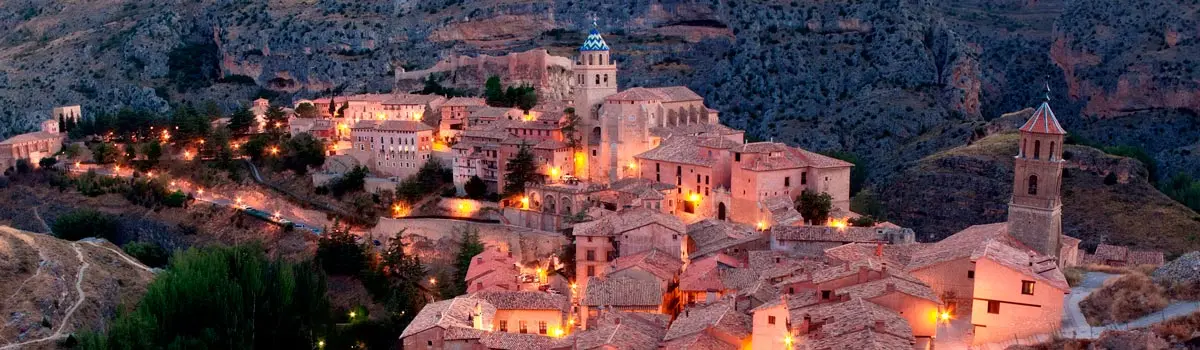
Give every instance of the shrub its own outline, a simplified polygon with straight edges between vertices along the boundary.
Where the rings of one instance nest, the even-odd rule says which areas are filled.
[[[869,216],[860,216],[860,217],[849,219],[849,224],[853,226],[860,227],[872,227],[876,224],[876,220]]]
[[[1084,277],[1084,274],[1082,270],[1075,268],[1067,268],[1062,271],[1070,287],[1074,287],[1079,285],[1082,281]]]
[[[56,237],[72,241],[92,237],[100,237],[113,241],[118,231],[118,224],[114,217],[108,214],[99,212],[91,209],[81,209],[59,216],[54,222],[52,226],[53,232]]]
[[[177,190],[167,195],[163,200],[163,204],[169,207],[183,207],[186,202],[187,202],[188,198],[186,194],[179,190]]]
[[[126,253],[135,258],[144,264],[151,267],[162,267],[167,265],[169,259],[169,255],[166,250],[156,243],[148,242],[130,242],[121,247]]]
[[[47,157],[40,160],[39,161],[39,167],[43,169],[48,169],[54,167],[57,163],[57,159],[53,157]]]
[[[1115,278],[1080,302],[1080,307],[1088,322],[1093,325],[1104,325],[1129,321],[1160,310],[1166,307],[1168,301],[1162,289],[1147,276],[1138,272],[1133,272],[1124,276]]]

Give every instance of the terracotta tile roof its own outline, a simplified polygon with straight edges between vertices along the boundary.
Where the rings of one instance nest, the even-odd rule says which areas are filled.
[[[893,276],[889,276],[882,279],[877,280],[842,288],[836,291],[836,295],[847,295],[851,298],[871,299],[897,292],[932,301],[938,304],[942,303],[930,286],[920,281],[916,281]]]
[[[1096,249],[1094,254],[1097,258],[1105,260],[1126,261],[1129,250],[1125,247],[1105,244],[1099,244]]]
[[[570,302],[568,297],[564,295],[559,295],[536,291],[500,291],[498,292],[482,292],[471,294],[472,297],[488,301],[498,310],[560,310],[564,312],[568,312],[570,308]]]
[[[701,152],[697,145],[700,140],[699,138],[686,136],[674,136],[664,139],[659,146],[634,156],[635,158],[650,161],[658,161],[697,165],[709,167],[715,165],[716,159]]]
[[[391,94],[356,94],[358,95],[342,96],[337,96],[333,98],[333,102],[340,104],[347,102],[381,102],[390,98],[391,98]],[[323,98],[319,98],[312,100],[312,103],[326,104],[330,103],[330,98],[325,97]]]
[[[758,232],[748,225],[710,219],[706,219],[687,226],[687,234],[694,244],[695,250],[689,253],[689,259],[698,259],[716,253],[733,246],[754,241],[767,239],[766,233]]]
[[[408,120],[388,120],[384,121],[368,120],[363,120],[354,124],[353,129],[368,129],[394,131],[412,132],[429,131],[433,130],[433,128],[421,122]]]
[[[683,272],[680,277],[679,290],[684,291],[722,291],[735,290],[749,285],[758,280],[757,270],[745,268],[737,268],[735,260],[723,254],[717,254],[700,258],[692,261]]]
[[[697,145],[701,147],[711,148],[716,149],[731,149],[737,147],[741,144],[732,140],[722,137],[706,137],[701,140]]]
[[[908,265],[912,255],[924,246],[920,243],[893,245],[880,242],[874,243],[848,243],[837,247],[831,248],[825,250],[825,256],[830,259],[842,262],[850,262],[872,257],[885,260],[892,266],[902,267]],[[882,257],[876,254],[882,252]]]
[[[513,135],[505,131],[489,128],[472,128],[465,129],[462,134],[464,138],[479,138],[495,140],[497,142],[508,138]]]
[[[765,198],[758,203],[759,207],[768,211],[771,215],[773,226],[789,226],[803,224],[803,216],[796,209],[790,197],[786,195],[774,196]]]
[[[658,91],[651,89],[639,87],[634,87],[607,97],[606,101],[662,101],[667,100],[668,96]]]
[[[601,348],[621,350],[654,350],[658,349],[659,342],[666,333],[667,327],[670,320],[670,315],[632,312],[624,312],[617,310],[613,310],[604,313],[589,322],[588,330],[577,333],[575,337],[576,341],[576,349],[584,350]]]
[[[852,226],[839,229],[835,227],[825,226],[774,226],[769,229],[772,236],[776,241],[801,241],[824,242],[840,242],[844,243],[861,242],[873,242],[881,240],[882,238],[878,231],[872,227],[856,227]]]
[[[619,257],[611,262],[611,271],[615,272],[627,269],[636,268],[644,270],[654,275],[664,281],[673,281],[682,268],[683,264],[679,256],[666,253],[656,249],[652,249],[637,254]]]
[[[996,224],[977,225],[969,227],[938,242],[926,245],[921,249],[913,254],[912,258],[907,267],[909,271],[948,261],[965,258],[969,258],[976,249],[982,247],[987,241],[998,240],[1004,243],[1018,247],[1025,247],[1007,234],[1008,227],[1007,223],[994,223]]]
[[[650,130],[651,135],[665,138],[669,136],[692,136],[709,138],[733,135],[744,134],[743,130],[734,129],[718,123],[709,124],[703,123],[697,123],[695,124],[688,124],[658,127],[651,127]],[[736,143],[735,147],[740,146],[742,143]]]
[[[569,336],[558,338],[536,334],[528,334],[496,331],[498,332],[489,332],[480,339],[480,344],[489,349],[514,350],[528,350],[571,349],[575,341],[575,337]]]
[[[62,139],[65,135],[58,133],[51,133],[38,131],[40,132],[35,132],[16,135],[0,142],[0,145],[18,144],[38,141]]]
[[[769,281],[763,280],[758,280],[739,290],[737,295],[747,297],[759,303],[765,303],[780,299],[779,298],[779,290],[772,285]]]
[[[661,191],[676,189],[676,186],[671,184],[658,182],[652,180],[641,178],[625,178],[614,182],[609,185],[609,188],[614,191],[628,193],[643,199],[661,199],[665,198]]]
[[[593,236],[618,236],[622,233],[648,225],[655,224],[663,226],[668,230],[683,234],[687,227],[676,217],[657,210],[641,207],[635,207],[621,210],[614,214],[595,220],[574,225],[574,235]]]
[[[1015,248],[996,240],[987,242],[982,248],[975,249],[971,256],[972,261],[985,258],[1030,277],[1041,280],[1061,290],[1066,291],[1070,289],[1062,272],[1058,269],[1057,264],[1052,258],[1045,256],[1038,256],[1032,251]]]
[[[805,316],[810,317],[812,326],[817,329],[807,335],[805,340],[811,344],[810,349],[912,349],[915,340],[910,325],[897,313],[879,305],[857,298],[839,303],[823,303],[789,310],[789,317],[795,325],[799,325]],[[872,334],[859,334],[865,331]]]
[[[472,323],[468,321],[478,308],[485,320],[493,318],[496,312],[496,308],[486,300],[474,298],[471,294],[426,304],[403,331],[400,338],[404,338],[434,327],[440,327],[449,332],[453,329],[459,329],[458,337],[479,337],[484,331],[472,328]]]
[[[752,320],[750,316],[736,310],[734,298],[728,297],[706,305],[698,305],[686,308],[677,317],[671,325],[663,339],[665,341],[670,341],[699,333],[707,333],[706,330],[713,331],[739,339],[745,339],[751,335]]]
[[[1048,102],[1043,102],[1033,113],[1032,117],[1020,128],[1021,131],[1044,134],[1065,135],[1066,131],[1062,128],[1050,107]]]
[[[650,88],[648,89],[657,92],[666,97],[662,100],[665,102],[699,101],[704,99],[686,86],[670,86],[666,87]]]
[[[465,276],[465,280],[470,281],[486,274],[496,271],[502,271],[504,272],[511,271],[515,272],[517,270],[515,266],[516,260],[509,252],[503,252],[499,247],[490,247],[471,259],[467,272]],[[516,277],[514,273],[511,277]]]
[[[798,148],[788,146],[782,143],[768,142],[759,142],[755,143],[749,143],[733,149],[733,152],[744,153],[753,153],[760,154],[755,160],[741,163],[743,169],[758,171],[812,167],[818,168],[847,167],[854,166],[851,163]]]
[[[381,104],[392,105],[417,105],[422,106],[431,104],[445,99],[444,97],[437,95],[411,94],[403,93],[394,95],[390,98],[382,101]]]
[[[486,106],[486,102],[483,98],[461,97],[452,97],[440,106],[445,107],[458,107],[481,106]]]
[[[520,110],[514,108],[482,106],[480,107],[470,107],[468,113],[468,118],[473,119],[504,119],[509,115],[514,113],[521,114]]]
[[[557,140],[551,139],[547,139],[539,142],[532,147],[536,149],[557,150],[569,147],[566,143]]]
[[[665,350],[739,350],[740,344],[730,344],[710,334],[703,332],[699,332],[662,343],[660,349]]]
[[[1127,257],[1127,265],[1163,265],[1165,261],[1163,252],[1157,251],[1149,251],[1129,250]]]
[[[818,296],[817,291],[813,290],[802,291],[792,294],[781,293],[776,296],[778,297],[750,310],[750,314],[755,311],[779,306],[786,303],[785,308],[789,310],[797,309],[817,304],[823,301]],[[795,320],[798,326],[799,320]]]
[[[636,278],[638,274],[618,274],[613,276],[597,277],[591,277],[588,281],[584,295],[580,303],[586,306],[634,306],[643,307],[650,306],[657,307],[663,303],[663,294],[667,291],[662,289],[657,281],[652,279],[653,275],[646,275],[646,278]]]

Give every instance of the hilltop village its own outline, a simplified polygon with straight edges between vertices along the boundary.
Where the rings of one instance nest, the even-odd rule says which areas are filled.
[[[294,101],[293,107],[278,109],[263,98],[252,102],[249,133],[281,129],[295,139],[307,134],[320,141],[325,163],[305,180],[322,188],[365,168],[364,189],[375,194],[389,192],[433,163],[449,171],[453,188],[436,206],[446,217],[484,221],[559,235],[569,242],[565,251],[533,263],[512,245],[493,242],[471,260],[465,276],[466,293],[429,300],[399,336],[402,349],[948,349],[1050,341],[1062,331],[1069,285],[1063,270],[1079,265],[1163,265],[1163,254],[1102,244],[1092,255],[1080,248],[1080,240],[1062,234],[1063,147],[1067,131],[1058,122],[1047,97],[1020,128],[1007,221],[969,227],[938,242],[921,243],[911,229],[868,219],[850,209],[852,163],[779,142],[747,140],[745,132],[722,125],[719,111],[707,107],[703,97],[684,86],[618,88],[619,67],[600,32],[592,30],[573,59],[574,88],[571,100],[542,101],[530,106],[497,107],[484,98],[398,93],[360,94]],[[79,122],[80,106],[58,107],[38,131],[0,141],[0,166],[7,168],[59,154],[65,137],[59,124]],[[417,205],[405,202],[379,221],[378,227],[402,227]],[[204,188],[186,188],[190,196],[202,198]],[[239,196],[233,205],[250,210]],[[268,219],[286,222],[278,212]]]

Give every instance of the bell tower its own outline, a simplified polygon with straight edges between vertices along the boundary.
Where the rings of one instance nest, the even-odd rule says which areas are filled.
[[[1055,257],[1059,256],[1061,244],[1061,189],[1063,162],[1061,157],[1064,137],[1066,133],[1057,120],[1049,105],[1049,89],[1047,86],[1046,99],[1034,112],[1032,116],[1020,129],[1019,151],[1015,158],[1013,192],[1009,208],[1008,225],[1009,235],[1042,254]]]
[[[617,67],[611,56],[609,47],[605,42],[596,27],[596,18],[593,16],[593,28],[579,49],[579,55],[575,60],[572,70],[575,76],[574,93],[574,107],[582,126],[578,128],[581,136],[581,143],[584,149],[587,166],[582,169],[577,168],[575,176],[586,179],[590,178],[588,169],[591,164],[599,164],[598,150],[600,138],[602,132],[599,109],[607,97],[617,93]]]

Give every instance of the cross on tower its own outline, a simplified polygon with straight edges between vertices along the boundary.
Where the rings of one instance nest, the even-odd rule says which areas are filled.
[[[1051,101],[1050,100],[1050,90],[1051,92],[1048,82],[1049,76],[1047,75],[1044,80],[1045,88],[1045,93],[1044,100],[1047,102]]]
[[[593,28],[598,27],[598,16],[593,12],[591,17],[593,24]]]

